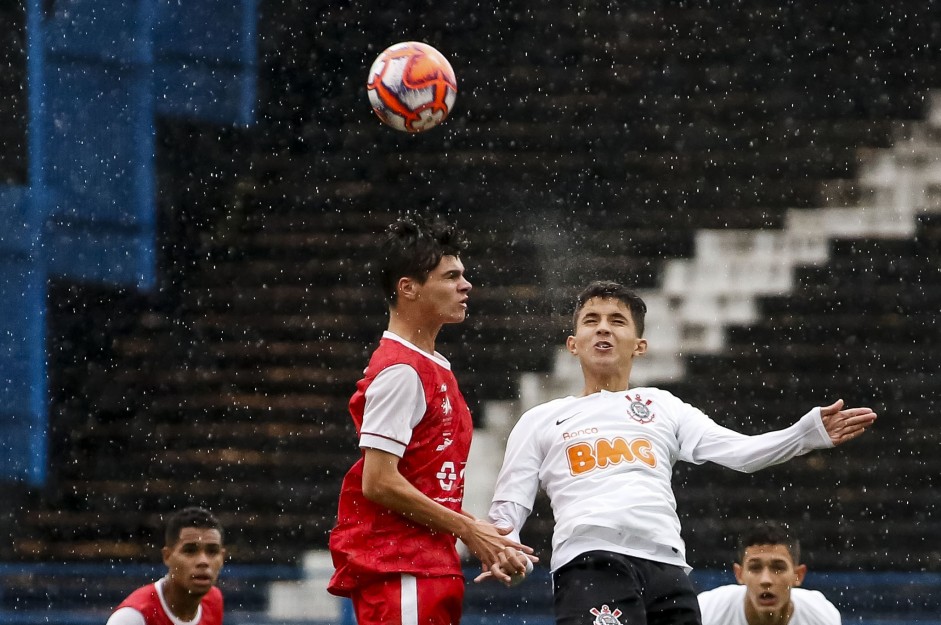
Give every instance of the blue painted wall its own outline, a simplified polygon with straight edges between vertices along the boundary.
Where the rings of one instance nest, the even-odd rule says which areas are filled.
[[[29,186],[0,188],[0,382],[0,480],[23,481],[36,487],[46,480],[47,403],[45,337],[46,281],[52,276],[149,290],[156,282],[156,232],[155,115],[176,116],[223,124],[248,125],[253,121],[255,97],[257,0],[189,0],[185,3],[162,0],[59,0],[46,15],[39,0],[27,2],[27,58],[29,121]]]

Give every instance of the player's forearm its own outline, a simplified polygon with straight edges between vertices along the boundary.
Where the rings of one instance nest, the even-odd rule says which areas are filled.
[[[507,537],[519,542],[520,538],[519,533],[531,512],[530,509],[514,502],[506,501],[493,501],[488,514],[488,520],[494,525],[498,527],[508,527],[513,529]]]
[[[467,546],[481,561],[484,567],[488,568],[498,561],[499,552],[506,547],[523,550],[528,553],[532,553],[532,549],[501,535],[500,531],[487,522],[476,519],[466,513],[454,511],[430,499],[396,472],[373,483],[371,488],[367,489],[364,481],[364,494],[374,502],[396,512],[409,519],[436,531],[450,534],[463,541]],[[386,484],[386,488],[379,487],[379,484]]]
[[[416,488],[399,474],[395,473],[380,482],[367,485],[365,481],[363,485],[364,497],[375,503],[391,510],[415,522],[426,526],[433,530],[448,533],[458,537],[466,534],[473,520],[434,501]]]
[[[697,461],[710,461],[735,470],[750,473],[785,461],[813,450],[833,447],[820,421],[819,409],[814,408],[793,425],[784,429],[751,436],[745,435],[723,428],[717,428],[706,433],[698,445],[694,454]]]

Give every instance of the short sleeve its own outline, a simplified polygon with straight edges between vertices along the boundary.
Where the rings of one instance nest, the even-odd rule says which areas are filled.
[[[381,450],[402,457],[409,442],[414,428],[420,421],[426,410],[424,389],[417,371],[409,365],[397,364],[383,370],[375,377],[366,390],[364,412],[360,435],[360,446]]]
[[[124,607],[117,610],[111,615],[106,624],[107,625],[146,625],[143,615],[136,609],[129,607]]]

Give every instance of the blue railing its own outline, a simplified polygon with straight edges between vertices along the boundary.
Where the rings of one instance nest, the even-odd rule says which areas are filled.
[[[60,625],[104,624],[111,609],[133,589],[163,575],[166,567],[158,564],[91,563],[0,563],[0,625],[26,625],[53,623]],[[804,586],[822,591],[840,609],[845,625],[941,625],[941,573],[897,572],[818,572],[810,571]],[[464,625],[553,625],[550,574],[540,566],[526,583],[510,590],[497,583],[466,585]],[[268,587],[271,582],[303,579],[301,566],[231,564],[226,566],[220,584],[226,596],[226,624],[231,625],[288,625],[285,621],[266,616]],[[693,572],[691,577],[698,588],[703,589],[734,582],[730,572],[704,570]],[[343,622],[329,625],[355,625],[347,602],[343,602]],[[293,625],[327,625],[313,621],[289,621]],[[477,573],[469,567],[465,572],[469,581]]]

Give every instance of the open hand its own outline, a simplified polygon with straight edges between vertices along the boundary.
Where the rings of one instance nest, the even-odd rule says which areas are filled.
[[[868,407],[842,409],[844,404],[843,399],[839,399],[829,406],[820,408],[823,424],[834,445],[839,445],[860,435],[872,425],[878,416]]]

